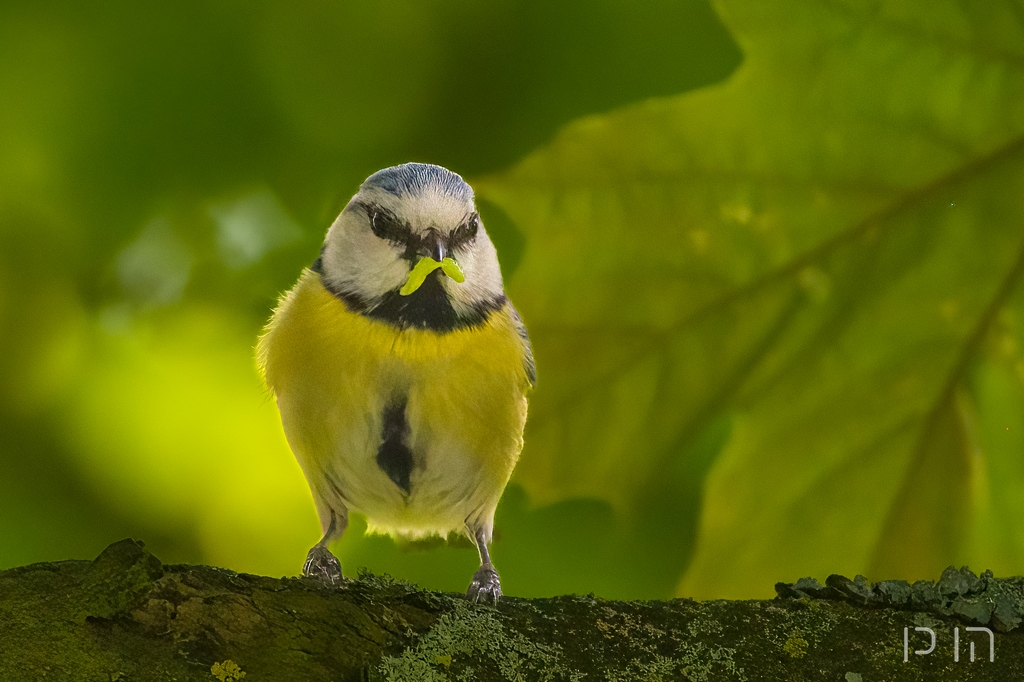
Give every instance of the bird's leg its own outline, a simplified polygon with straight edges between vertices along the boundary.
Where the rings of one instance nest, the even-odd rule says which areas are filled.
[[[496,603],[502,595],[499,576],[497,572],[491,563],[487,546],[488,534],[483,527],[466,528],[471,539],[476,544],[480,557],[481,565],[474,575],[467,592],[468,598],[476,602],[489,602]]]
[[[328,549],[329,543],[341,537],[347,526],[347,512],[340,514],[332,510],[330,523],[321,540],[309,551],[302,571],[305,576],[317,578],[332,584],[336,583],[343,578],[339,560]]]

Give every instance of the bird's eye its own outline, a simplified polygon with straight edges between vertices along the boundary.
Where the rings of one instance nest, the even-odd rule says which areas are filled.
[[[451,240],[451,244],[453,248],[470,243],[476,237],[479,226],[479,217],[475,214],[464,223],[457,228],[453,234]]]
[[[386,213],[379,211],[374,211],[370,217],[370,223],[371,229],[376,236],[383,239],[398,243],[404,243],[407,235],[407,231],[405,227],[398,222],[394,217]]]

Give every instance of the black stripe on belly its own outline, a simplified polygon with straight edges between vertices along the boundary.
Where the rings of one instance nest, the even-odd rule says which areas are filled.
[[[406,442],[410,430],[405,415],[406,403],[403,401],[386,406],[382,415],[382,441],[377,454],[376,461],[379,468],[399,487],[408,495],[411,491],[410,479],[413,466],[413,455]]]

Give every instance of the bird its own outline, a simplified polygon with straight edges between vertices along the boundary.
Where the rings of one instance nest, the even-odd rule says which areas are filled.
[[[308,552],[302,574],[333,583],[343,579],[341,564],[328,547],[345,533],[351,511],[365,516],[368,531],[413,539],[462,532],[477,547],[480,561],[466,594],[474,602],[498,602],[502,586],[489,554],[496,508],[521,453],[530,393],[536,383],[536,367],[527,328],[505,292],[497,252],[481,220],[472,188],[456,173],[433,164],[407,163],[379,170],[368,177],[329,228],[318,257],[280,299],[257,343],[257,362],[267,386],[276,401],[287,441],[305,476],[318,514],[323,537]]]

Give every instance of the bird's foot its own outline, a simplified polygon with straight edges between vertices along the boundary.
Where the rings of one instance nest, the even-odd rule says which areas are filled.
[[[339,560],[324,545],[316,545],[308,553],[303,569],[303,575],[321,580],[327,583],[334,584],[340,581],[343,577]]]
[[[473,580],[467,591],[467,596],[471,601],[478,602],[487,602],[496,603],[500,599],[502,595],[499,576],[497,572],[491,564],[488,563],[481,566],[474,575]]]

